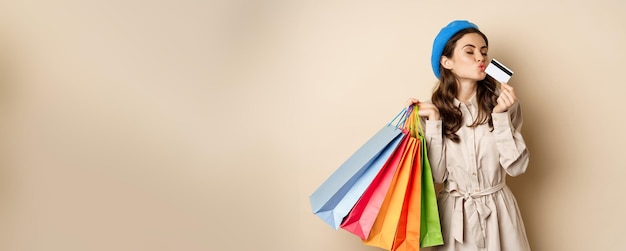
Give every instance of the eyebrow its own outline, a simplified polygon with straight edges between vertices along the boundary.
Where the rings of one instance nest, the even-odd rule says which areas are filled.
[[[463,48],[469,46],[475,48],[476,48],[476,46],[472,44],[465,44],[467,45],[463,46]],[[481,48],[481,49],[486,48],[488,48],[486,45],[482,47]]]

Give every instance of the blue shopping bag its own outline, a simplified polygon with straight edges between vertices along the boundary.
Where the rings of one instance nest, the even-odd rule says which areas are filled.
[[[349,212],[390,157],[405,136],[402,129],[399,127],[406,115],[406,107],[388,124],[381,129],[363,145],[351,156],[309,197],[313,213],[330,225],[336,229],[338,229],[344,218]],[[393,122],[400,117],[400,119],[397,124],[393,126]]]

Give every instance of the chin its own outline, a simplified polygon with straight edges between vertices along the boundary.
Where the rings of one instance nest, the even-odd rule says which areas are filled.
[[[477,76],[476,81],[481,81],[485,79],[487,74],[483,72],[481,73]]]

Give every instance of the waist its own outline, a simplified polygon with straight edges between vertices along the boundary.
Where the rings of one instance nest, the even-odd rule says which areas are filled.
[[[460,190],[458,184],[452,181],[445,182],[443,191],[448,193],[452,196],[457,197],[470,197],[475,198],[484,196],[492,194],[499,191],[507,185],[505,181],[494,186],[485,188],[480,188],[469,191],[464,191]]]

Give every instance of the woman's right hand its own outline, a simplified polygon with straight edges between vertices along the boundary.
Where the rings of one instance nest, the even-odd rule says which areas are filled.
[[[425,117],[429,119],[427,120],[440,120],[440,114],[438,109],[434,104],[426,102],[421,102],[418,100],[413,98],[409,98],[407,106],[410,105],[417,105],[418,107],[418,115],[421,117]]]

